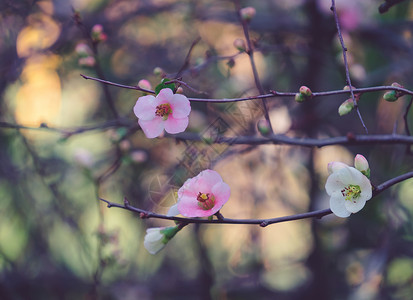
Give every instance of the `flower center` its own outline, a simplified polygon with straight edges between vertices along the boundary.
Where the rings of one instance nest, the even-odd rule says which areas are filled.
[[[164,103],[166,104],[161,104],[156,107],[156,110],[155,115],[163,118],[163,120],[167,120],[169,115],[170,114],[172,113],[172,109],[169,103]]]
[[[213,194],[207,193],[206,194],[204,193],[199,192],[198,197],[197,195],[198,206],[202,208],[204,210],[209,210],[213,208],[215,203],[215,197]]]
[[[353,199],[358,199],[356,198],[360,197],[361,191],[361,189],[359,185],[353,185],[351,184],[341,190],[342,195],[346,198],[344,199],[347,200],[351,201]],[[353,200],[354,204],[356,201]]]

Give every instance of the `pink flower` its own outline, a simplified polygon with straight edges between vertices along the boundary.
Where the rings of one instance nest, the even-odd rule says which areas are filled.
[[[223,181],[220,175],[215,171],[207,169],[198,174],[196,177],[188,179],[178,191],[178,200],[177,204],[171,207],[167,215],[174,215],[181,214],[186,217],[205,217],[210,216],[219,211],[228,200],[230,196],[230,187],[225,183]]]
[[[147,138],[154,138],[160,135],[164,130],[171,134],[179,133],[185,131],[188,125],[188,116],[191,110],[190,102],[186,96],[178,94],[173,94],[172,89],[166,88],[161,90],[157,96],[155,97],[151,95],[144,96],[139,98],[134,107],[134,113],[139,118],[138,122]]]

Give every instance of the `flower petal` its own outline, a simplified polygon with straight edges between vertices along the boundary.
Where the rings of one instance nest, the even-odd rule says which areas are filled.
[[[171,114],[166,121],[165,121],[164,127],[165,126],[166,133],[167,132],[171,134],[174,134],[182,132],[184,132],[188,125],[189,121],[188,117],[180,119],[175,119]]]
[[[325,187],[326,191],[328,195],[332,195],[335,191],[339,190],[341,191],[345,186],[342,181],[341,178],[339,171],[335,172],[333,172],[327,179]]]
[[[163,132],[164,126],[164,122],[161,117],[157,117],[152,120],[145,120],[139,119],[138,122],[147,138],[154,138],[158,136]]]
[[[351,213],[348,211],[345,205],[345,202],[347,202],[342,195],[338,193],[333,193],[335,194],[330,197],[330,208],[333,213],[337,216],[343,218],[349,217]]]
[[[216,201],[214,207],[217,207],[218,209],[217,211],[222,208],[222,207],[228,200],[230,196],[230,189],[229,185],[223,182],[218,182],[220,183],[215,184],[212,189],[212,192],[215,197]]]
[[[365,205],[366,204],[366,200],[362,199],[360,197],[356,199],[345,200],[344,203],[347,210],[352,213],[356,213],[362,209]]]
[[[156,117],[155,116],[156,108],[155,97],[151,95],[147,95],[147,96],[140,97],[137,101],[133,109],[135,115],[141,120],[151,120]]]
[[[169,208],[169,209],[166,215],[169,216],[175,216],[180,214],[179,210],[178,209],[178,203],[177,203],[173,205]]]
[[[186,217],[201,217],[208,216],[212,215],[211,210],[204,210],[198,206],[198,202],[196,198],[197,197],[181,197],[178,203],[178,207],[180,214],[181,214]]]
[[[169,103],[170,103],[172,110],[172,116],[177,119],[184,118],[188,116],[191,110],[191,107],[190,102],[186,96],[179,94],[174,94]]]
[[[162,104],[165,103],[170,103],[174,95],[172,90],[168,88],[165,88],[161,90],[156,97],[156,105]]]

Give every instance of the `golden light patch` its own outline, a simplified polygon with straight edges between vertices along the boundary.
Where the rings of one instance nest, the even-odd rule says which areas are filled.
[[[60,33],[60,27],[53,19],[46,15],[42,14],[38,14],[29,17],[28,22],[29,25],[22,29],[18,35],[16,44],[17,52],[19,57],[28,57],[42,50],[44,50],[51,46],[57,39]]]
[[[28,59],[21,77],[24,83],[20,88],[16,96],[16,103],[15,116],[17,123],[27,126],[38,126],[42,123],[53,123],[60,110],[61,98],[61,88],[59,76],[55,70],[58,60],[57,56],[38,56]]]

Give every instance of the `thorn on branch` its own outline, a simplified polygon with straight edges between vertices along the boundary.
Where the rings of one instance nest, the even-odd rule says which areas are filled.
[[[265,227],[269,225],[268,221],[264,221],[260,223],[260,226],[264,228]]]

